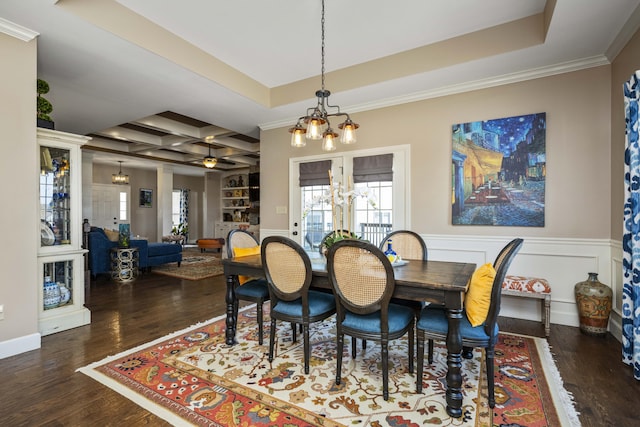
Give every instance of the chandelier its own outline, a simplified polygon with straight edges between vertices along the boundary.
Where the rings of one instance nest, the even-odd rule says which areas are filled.
[[[209,151],[207,156],[203,159],[203,164],[205,167],[210,169],[215,167],[217,163],[217,159],[211,155],[211,143],[215,137],[211,136],[207,136],[204,141],[207,142],[209,146]]]
[[[349,115],[340,111],[340,107],[329,104],[330,91],[325,89],[325,2],[322,0],[321,31],[321,89],[316,91],[317,103],[315,107],[308,108],[305,116],[299,118],[295,126],[288,130],[292,135],[290,144],[294,147],[304,147],[306,144],[306,139],[313,140],[323,140],[322,147],[323,151],[333,151],[336,149],[335,140],[339,135],[332,128],[328,117],[346,116],[345,121],[337,126],[343,131],[339,141],[344,144],[352,144],[356,142],[356,130],[360,126],[351,120]],[[330,113],[328,109],[335,111]]]
[[[129,184],[129,176],[125,174],[122,173],[121,167],[122,161],[119,161],[120,165],[120,168],[118,174],[112,174],[112,184],[116,184],[123,185]]]

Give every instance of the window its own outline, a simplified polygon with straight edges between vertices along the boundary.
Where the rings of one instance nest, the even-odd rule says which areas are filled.
[[[122,221],[126,221],[127,219],[128,205],[127,192],[119,192],[119,220]]]
[[[172,226],[177,227],[181,222],[181,190],[172,190]]]

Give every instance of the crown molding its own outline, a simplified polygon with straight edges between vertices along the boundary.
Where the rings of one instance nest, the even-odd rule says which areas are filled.
[[[0,18],[0,32],[16,38],[26,42],[28,42],[36,38],[40,34],[25,27],[24,27],[2,18]]]
[[[429,99],[457,94],[494,87],[530,80],[611,64],[605,55],[596,56],[523,71],[490,78],[467,82],[459,84],[421,91],[396,97],[387,98],[361,104],[347,106],[342,109],[351,113],[361,112]],[[292,125],[297,121],[298,116],[287,119],[266,123],[258,125],[261,130],[269,130]]]

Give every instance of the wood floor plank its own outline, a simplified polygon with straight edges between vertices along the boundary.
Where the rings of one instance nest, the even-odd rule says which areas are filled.
[[[92,281],[87,305],[92,314],[92,324],[43,337],[41,349],[0,360],[0,425],[15,426],[164,426],[168,424],[117,393],[75,370],[88,364],[159,338],[167,334],[225,314],[225,281],[223,275],[194,282],[150,273],[145,273],[131,285],[117,285],[102,277]],[[584,335],[576,328],[552,324],[549,342],[565,386],[574,396],[582,425],[586,427],[606,426],[629,427],[638,425],[640,401],[640,382],[634,380],[631,368],[621,362],[621,344],[609,334],[603,338]],[[540,323],[500,317],[500,330],[544,337],[544,330]]]

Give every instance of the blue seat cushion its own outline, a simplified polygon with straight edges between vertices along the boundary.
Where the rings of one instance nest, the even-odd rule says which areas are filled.
[[[416,328],[428,331],[432,331],[441,335],[446,336],[448,329],[448,320],[445,309],[438,307],[433,307],[427,306],[422,310]],[[463,341],[465,339],[480,341],[484,341],[488,344],[490,337],[485,333],[484,324],[474,327],[470,323],[464,312],[461,320],[460,318],[460,330]],[[497,336],[499,331],[497,322],[494,329],[494,337]]]
[[[151,257],[168,255],[177,254],[182,252],[182,246],[178,244],[164,243],[148,243],[148,256]]]
[[[381,333],[381,312],[379,311],[364,315],[357,314],[347,311],[345,315],[345,319],[342,323],[343,327],[363,331],[369,333]],[[406,328],[410,323],[414,316],[414,312],[408,307],[390,303],[388,309],[388,313],[389,333],[393,333],[398,332]]]
[[[268,299],[269,297],[268,285],[266,280],[262,278],[258,278],[249,281],[236,288],[235,291],[236,296],[242,298],[242,297],[259,298]]]
[[[315,291],[308,291],[309,311],[309,315],[313,317],[335,310],[335,298],[332,294]],[[302,299],[300,298],[293,301],[284,301],[280,300],[275,307],[272,307],[272,312],[288,316],[302,317]]]

